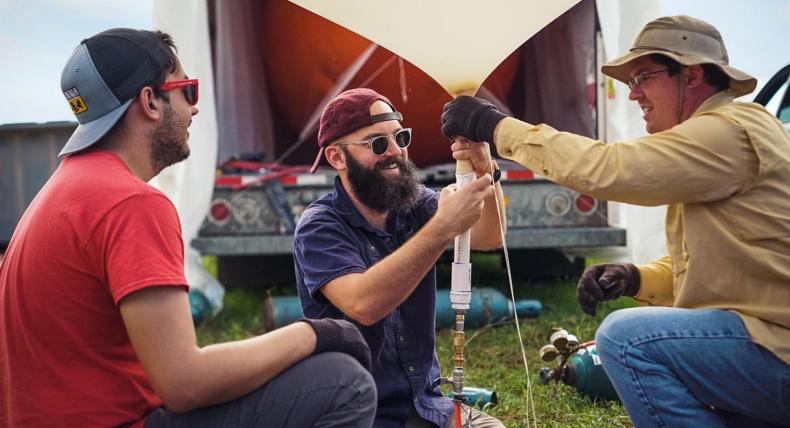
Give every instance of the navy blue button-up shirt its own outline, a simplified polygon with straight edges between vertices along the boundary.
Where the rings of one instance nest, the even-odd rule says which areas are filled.
[[[336,178],[333,192],[312,203],[305,211],[296,229],[294,241],[294,253],[297,287],[304,315],[311,318],[343,318],[355,323],[367,341],[372,353],[372,373],[377,386],[378,402],[375,427],[402,427],[413,404],[420,416],[443,428],[453,410],[451,400],[442,396],[438,388],[431,388],[432,381],[441,375],[435,351],[435,316],[436,276],[435,267],[430,270],[407,299],[389,315],[371,326],[364,326],[347,317],[327,300],[320,291],[322,286],[343,275],[363,272],[393,252],[411,237],[435,214],[438,204],[438,193],[423,187],[418,204],[408,213],[392,213],[389,217],[384,231],[372,227],[352,204],[340,181]]]

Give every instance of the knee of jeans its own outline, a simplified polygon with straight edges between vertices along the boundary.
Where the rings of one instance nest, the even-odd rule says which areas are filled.
[[[628,308],[610,313],[603,321],[596,332],[596,349],[599,354],[610,354],[614,352],[616,348],[627,342],[629,337],[633,336],[634,328],[632,314]]]
[[[367,407],[371,408],[374,414],[376,408],[378,399],[377,394],[377,388],[372,374],[360,364],[357,360],[352,358],[348,368],[354,376],[351,385],[351,387],[359,391],[360,407]]]
[[[357,363],[361,369],[360,376],[357,377],[355,381],[355,387],[361,391],[363,395],[368,397],[368,401],[372,403],[374,407],[377,402],[377,389],[374,378],[373,378],[371,373],[366,370],[362,365]]]
[[[328,352],[315,355],[322,360],[322,366],[326,373],[331,373],[331,376],[341,381],[344,379],[352,386],[367,394],[371,394],[375,403],[376,399],[376,388],[374,380],[370,372],[366,369],[354,358],[347,354],[339,352]]]

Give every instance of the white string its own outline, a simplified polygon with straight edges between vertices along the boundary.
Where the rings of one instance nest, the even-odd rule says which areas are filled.
[[[510,264],[509,256],[506,243],[505,230],[505,225],[502,224],[502,217],[500,209],[500,203],[499,196],[495,189],[494,195],[497,214],[497,219],[499,226],[506,268],[512,303],[513,303],[515,323],[519,340],[520,347],[527,380],[527,393],[525,410],[526,422],[528,428],[530,425],[530,405],[532,410],[533,420],[533,426],[537,428],[537,416],[535,411],[530,374],[524,343],[522,337],[516,306],[515,296]],[[494,166],[492,162],[491,167],[491,175],[493,178],[494,170]]]

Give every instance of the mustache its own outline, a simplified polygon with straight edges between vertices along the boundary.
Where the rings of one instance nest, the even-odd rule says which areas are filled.
[[[385,169],[385,167],[393,163],[395,163],[401,171],[406,167],[406,161],[400,157],[394,156],[390,157],[386,158],[377,161],[373,168],[378,171]]]

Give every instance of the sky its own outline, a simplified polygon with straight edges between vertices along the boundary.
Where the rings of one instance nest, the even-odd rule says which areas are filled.
[[[153,0],[0,0],[0,56],[2,63],[0,70],[0,123],[38,122],[75,120],[59,87],[61,69],[73,50],[82,39],[111,27],[152,28]],[[718,28],[722,34],[730,56],[730,63],[758,78],[760,86],[783,66],[790,63],[790,0],[662,0],[662,15],[685,14],[706,20]]]
[[[76,120],[71,111],[60,88],[60,75],[63,67],[76,46],[85,38],[109,28],[124,27],[150,29],[152,25],[153,0],[0,0],[0,64],[0,123],[38,122]]]

